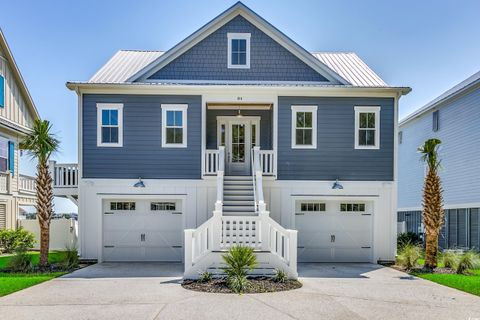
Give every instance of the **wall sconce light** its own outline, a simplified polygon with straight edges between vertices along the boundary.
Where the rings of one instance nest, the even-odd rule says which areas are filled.
[[[144,183],[141,179],[141,177],[139,177],[138,180],[139,181],[134,184],[134,187],[139,188],[145,188],[145,184]]]
[[[343,189],[343,185],[339,183],[338,179],[338,177],[332,186],[332,189]]]

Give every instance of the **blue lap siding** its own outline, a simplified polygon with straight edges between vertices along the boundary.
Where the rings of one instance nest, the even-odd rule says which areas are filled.
[[[84,178],[130,178],[135,179],[139,177],[147,179],[153,178],[160,179],[201,179],[201,96],[121,95],[83,95],[83,159],[82,170]],[[174,103],[188,104],[187,118],[188,130],[187,148],[161,148],[161,104]],[[97,103],[123,103],[123,147],[97,147]]]
[[[279,97],[278,126],[278,180],[333,180],[368,181],[393,181],[394,147],[394,100],[389,98],[300,97]],[[318,105],[317,118],[317,149],[291,149],[291,124],[292,105]],[[354,106],[380,106],[380,150],[358,150],[354,148],[355,116]]]
[[[327,81],[325,78],[240,15],[234,18],[170,63],[152,75],[149,79],[176,80],[210,80],[279,81]],[[251,33],[250,69],[227,69],[228,48],[227,33]]]

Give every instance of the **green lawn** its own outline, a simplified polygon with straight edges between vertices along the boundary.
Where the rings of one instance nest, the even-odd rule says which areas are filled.
[[[446,274],[412,273],[416,276],[433,282],[453,288],[479,296],[480,296],[480,270],[471,270],[472,275]],[[418,263],[420,265],[424,265],[424,260],[419,258]],[[438,263],[438,267],[443,267],[443,263]]]
[[[65,274],[65,272],[54,272],[56,273],[34,274],[18,274],[4,273],[0,273],[0,297],[32,286]]]
[[[65,274],[65,272],[55,272],[53,273],[34,273],[28,274],[4,273],[0,273],[0,297],[32,286]],[[54,263],[59,262],[64,254],[63,252],[55,251],[49,253],[49,262]],[[6,268],[11,257],[11,255],[0,256],[0,270]],[[28,254],[32,256],[32,264],[37,265],[39,261],[39,252],[29,252]]]
[[[473,270],[474,275],[468,275],[470,276],[455,274],[413,274],[416,276],[425,279],[453,288],[470,293],[475,295],[480,296],[480,270]]]
[[[49,253],[49,262],[51,263],[55,263],[60,261],[64,254],[64,252],[58,251],[53,251]],[[0,256],[0,270],[6,268],[10,259],[11,255],[3,255],[5,256]],[[32,264],[37,265],[39,261],[39,252],[32,252],[34,251],[27,253],[32,256]]]

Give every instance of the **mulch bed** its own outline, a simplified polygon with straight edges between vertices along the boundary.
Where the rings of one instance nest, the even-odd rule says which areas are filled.
[[[422,268],[414,268],[411,270],[404,270],[406,269],[397,265],[395,265],[391,266],[391,267],[400,271],[406,272],[409,273],[415,273],[419,274],[423,273],[444,274],[456,274],[455,270],[454,270],[450,268],[436,268],[432,270],[434,271],[429,271]]]
[[[288,280],[284,282],[276,282],[267,277],[249,278],[250,285],[244,293],[258,293],[275,292],[292,290],[297,289],[302,287],[302,284],[297,280]],[[182,287],[189,290],[214,293],[235,293],[229,289],[225,278],[216,279],[206,282],[200,282],[196,280],[186,280],[182,283]]]

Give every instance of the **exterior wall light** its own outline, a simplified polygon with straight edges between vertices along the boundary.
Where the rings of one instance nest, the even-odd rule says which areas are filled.
[[[145,184],[144,183],[141,179],[141,177],[139,177],[138,180],[139,181],[134,184],[134,187],[139,188],[145,188]]]
[[[343,185],[339,183],[338,179],[338,177],[332,186],[332,189],[343,189]]]

